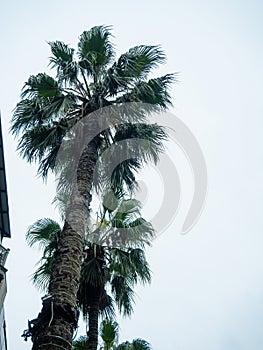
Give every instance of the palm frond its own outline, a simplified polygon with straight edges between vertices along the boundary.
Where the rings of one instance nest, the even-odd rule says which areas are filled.
[[[137,102],[141,102],[152,105],[158,107],[156,108],[167,109],[171,104],[172,106],[172,101],[171,97],[169,93],[169,89],[172,83],[176,81],[176,78],[174,74],[168,74],[161,77],[151,79],[147,81],[139,81],[129,92],[125,93],[116,99],[116,103],[124,103],[136,101]]]
[[[111,271],[117,273],[122,276],[127,276],[134,279],[130,280],[130,285],[135,285],[138,281],[138,280],[144,284],[150,283],[151,279],[151,273],[149,265],[147,261],[143,250],[138,248],[133,248],[135,249],[130,248],[126,251],[122,250],[124,249],[113,248],[111,252],[112,260],[110,266]]]
[[[54,56],[50,58],[50,63],[52,67],[57,69],[57,77],[60,81],[64,81],[66,82],[68,81],[72,83],[76,82],[77,78],[78,68],[77,64],[74,60],[74,49],[69,47],[69,46],[64,43],[60,41],[55,41],[53,42],[49,42],[50,48],[51,46],[51,51],[53,55]]]
[[[142,339],[139,338],[132,341],[132,350],[151,350],[152,348],[150,344],[146,341]]]
[[[106,346],[106,349],[111,349],[113,346],[118,340],[119,333],[118,328],[118,323],[112,319],[110,317],[109,319],[105,319],[101,322],[100,329],[100,335]]]
[[[128,150],[129,148],[130,157],[141,160],[145,162],[151,161],[155,163],[159,160],[159,154],[164,151],[164,147],[163,142],[167,139],[167,135],[164,128],[157,124],[142,124],[126,124],[118,129],[114,138],[114,142],[120,143],[121,141],[125,140]],[[133,139],[136,139],[137,142],[133,143]]]
[[[113,298],[109,295],[105,289],[104,290],[100,299],[99,310],[100,308],[100,313],[102,318],[113,319],[116,317],[115,312],[115,304]]]
[[[143,78],[150,73],[150,71],[154,68],[159,64],[165,63],[165,53],[161,50],[159,46],[155,46],[139,45],[141,46],[136,46],[132,48],[126,53],[120,56],[116,64],[116,70],[121,76],[133,78]]]
[[[144,252],[142,249],[135,248],[137,249],[132,249],[129,251],[130,271],[135,274],[138,278],[143,284],[150,283],[151,281],[151,271]]]
[[[40,291],[47,292],[49,284],[53,265],[54,257],[53,255],[45,258],[42,258],[39,263],[42,265],[32,274],[32,281],[36,288],[40,290]]]
[[[132,315],[133,310],[133,306],[132,306],[135,300],[134,297],[134,293],[133,286],[135,282],[134,280],[134,276],[130,275],[122,276],[115,274],[112,279],[111,282],[111,288],[114,298],[119,310],[123,315],[128,316]]]
[[[81,278],[83,282],[91,285],[95,287],[100,286],[103,282],[103,276],[101,268],[101,265],[97,258],[94,257],[87,261],[84,261],[82,265]]]
[[[88,342],[87,336],[83,336],[79,337],[75,342],[74,340],[72,346],[73,350],[87,350]]]
[[[29,227],[26,234],[26,238],[27,242],[30,247],[34,246],[38,246],[39,249],[45,249],[50,246],[50,251],[54,251],[57,248],[61,233],[61,227],[57,222],[53,220],[48,218],[44,218],[37,221]]]
[[[28,80],[25,84],[21,95],[22,98],[31,97],[46,97],[46,98],[50,97],[59,96],[61,93],[61,91],[57,81],[55,79],[48,75],[44,73],[40,73],[35,76],[30,76]]]
[[[41,99],[37,98],[31,99],[25,99],[19,102],[16,106],[12,119],[12,124],[11,129],[12,133],[16,135],[20,132],[26,131],[28,128],[37,127],[46,120],[46,116],[41,106]]]
[[[88,31],[84,31],[81,35],[79,39],[78,48],[78,53],[80,61],[79,63],[82,68],[86,70],[90,74],[97,74],[98,70],[107,65],[111,61],[114,56],[114,50],[110,40],[111,35],[110,31],[110,27],[106,26],[96,26]]]
[[[20,150],[20,154],[30,162],[36,161],[38,160],[40,164],[39,167],[39,173],[45,177],[49,169],[54,169],[56,162],[56,158],[63,138],[66,133],[66,131],[61,124],[57,123],[52,125],[43,125],[37,128],[31,128],[24,132],[23,137],[21,137],[18,147],[18,150]]]

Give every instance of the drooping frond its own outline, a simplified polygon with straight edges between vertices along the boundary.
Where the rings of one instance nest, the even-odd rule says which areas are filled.
[[[117,61],[106,71],[102,81],[102,85],[106,87],[110,94],[110,95],[115,96],[117,93],[122,92],[127,90],[127,88],[132,88],[134,84],[140,80],[144,80],[154,67],[165,62],[165,55],[159,46],[153,46],[141,45],[132,48],[126,53],[121,55]]]
[[[139,102],[143,102],[159,108],[165,109],[172,104],[172,100],[169,93],[169,89],[172,83],[176,80],[174,74],[169,74],[158,78],[154,78],[147,81],[141,81],[137,82],[131,90],[118,97],[116,100],[117,103],[125,103],[134,101]]]
[[[51,51],[53,55],[50,59],[50,63],[52,67],[57,69],[57,77],[60,81],[71,82],[76,82],[78,69],[77,64],[74,60],[74,49],[69,47],[69,46],[64,43],[60,41],[57,41],[53,42],[49,42],[50,48],[51,46]]]
[[[105,318],[109,319],[113,319],[116,317],[115,312],[115,303],[113,298],[109,295],[105,289],[104,290],[100,299],[100,301],[99,308],[102,319]]]
[[[51,125],[42,125],[41,127],[37,128],[28,129],[20,140],[18,147],[22,156],[30,162],[38,160],[40,164],[39,167],[39,172],[45,177],[49,169],[54,169],[56,162],[56,158],[63,138],[66,133],[66,131],[59,123]]]
[[[16,107],[12,119],[12,125],[11,130],[13,134],[18,135],[18,133],[26,131],[29,128],[36,127],[40,124],[46,119],[46,115],[41,107],[41,101],[38,97],[33,99],[25,99],[19,102]]]
[[[136,46],[132,48],[126,53],[120,56],[115,66],[117,72],[124,77],[135,78],[139,79],[144,77],[150,73],[150,71],[158,65],[164,63],[165,59],[165,53],[161,50],[159,46],[155,46],[139,45],[141,46]]]
[[[132,314],[133,310],[133,305],[135,300],[134,297],[134,292],[133,288],[134,284],[134,280],[132,275],[120,276],[122,275],[115,274],[112,279],[111,282],[111,290],[118,308],[120,312],[124,315],[130,316]]]
[[[57,248],[61,233],[61,227],[57,222],[53,220],[48,218],[44,218],[37,221],[29,227],[26,234],[26,238],[27,242],[30,247],[34,246],[38,246],[39,249],[43,250],[49,247],[50,252],[55,250]]]
[[[51,274],[53,263],[54,258],[54,254],[57,249],[61,234],[61,230],[60,226],[57,222],[53,220],[48,218],[44,218],[37,221],[32,225],[28,229],[26,235],[26,239],[29,246],[36,246],[43,251],[43,255],[38,264],[40,265],[34,273],[33,272],[32,278],[33,284],[39,289],[43,291],[47,291]]]
[[[164,146],[163,142],[168,138],[165,130],[163,127],[156,124],[132,123],[125,123],[117,128],[115,135],[113,137],[113,144],[101,155],[100,160],[97,164],[98,166],[95,181],[96,188],[104,187],[111,187],[111,188],[121,192],[126,188],[131,192],[136,188],[136,174],[142,167],[144,163],[153,162],[156,164],[159,159],[159,155],[164,151]]]
[[[84,262],[82,265],[82,271],[81,276],[82,282],[86,283],[94,287],[100,286],[103,282],[103,273],[101,269],[101,265],[98,259],[94,257],[94,258]]]
[[[114,136],[114,142],[119,144],[121,141],[125,141],[125,146],[130,154],[131,158],[133,157],[145,162],[152,161],[155,163],[159,160],[159,154],[164,151],[164,147],[163,143],[167,138],[167,134],[165,131],[164,127],[157,124],[146,124],[142,123],[136,124],[126,123],[119,127]],[[132,141],[135,139],[136,142]]]
[[[39,262],[40,266],[32,275],[32,281],[36,288],[40,290],[40,291],[47,292],[49,284],[52,271],[53,264],[54,258],[53,253],[52,255],[47,257],[43,257]]]
[[[111,270],[114,271],[120,275],[125,276],[132,276],[134,280],[130,280],[130,283],[134,285],[139,281],[144,284],[150,283],[151,279],[151,273],[149,265],[147,261],[144,253],[142,249],[137,248],[133,249],[128,249],[127,251],[113,247],[112,252],[112,259],[110,267]]]

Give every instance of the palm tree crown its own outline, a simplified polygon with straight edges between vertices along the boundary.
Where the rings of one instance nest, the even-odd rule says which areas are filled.
[[[97,26],[88,31],[84,31],[79,38],[77,53],[66,44],[60,41],[50,42],[52,56],[50,60],[51,67],[57,71],[55,77],[42,73],[30,76],[24,87],[21,95],[22,99],[17,105],[13,116],[11,130],[16,135],[20,135],[18,147],[23,157],[30,161],[39,161],[39,171],[43,176],[47,175],[48,170],[54,168],[58,152],[63,138],[69,130],[81,119],[92,112],[107,106],[112,106],[129,102],[142,102],[150,104],[158,109],[165,109],[171,104],[171,100],[168,89],[174,79],[174,74],[168,74],[161,77],[149,79],[148,76],[156,66],[165,62],[165,55],[159,46],[149,46],[145,45],[135,46],[115,60],[115,51],[111,41],[111,28],[106,26]],[[132,126],[128,124],[119,129],[116,135],[106,132],[102,132],[103,144],[108,145],[134,135],[154,140],[156,145],[160,146],[161,140],[166,136],[162,129],[156,125],[140,127]],[[136,166],[139,164],[129,164],[129,170]]]
[[[120,344],[118,344],[118,339],[119,331],[117,322],[109,318],[102,320],[100,327],[100,335],[104,344],[100,348],[100,350],[152,350],[151,346],[148,342],[143,339],[139,338],[135,339],[131,342],[127,341]],[[88,346],[88,338],[82,335],[79,339],[73,342],[73,350],[86,350]]]

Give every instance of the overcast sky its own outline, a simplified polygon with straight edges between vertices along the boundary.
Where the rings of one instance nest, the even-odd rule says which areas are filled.
[[[225,2],[217,0],[151,1],[90,1],[78,0],[14,1],[2,2],[0,14],[1,60],[0,106],[2,117],[8,187],[12,238],[4,240],[3,244],[11,249],[7,262],[8,293],[5,301],[9,349],[30,349],[31,342],[24,342],[20,336],[27,325],[27,320],[36,317],[41,307],[40,295],[31,284],[29,277],[40,254],[26,246],[24,237],[27,227],[36,220],[46,216],[57,219],[58,215],[50,204],[54,194],[54,185],[51,179],[46,186],[36,175],[36,167],[28,164],[17,155],[16,142],[8,132],[12,111],[19,99],[20,90],[30,74],[47,71],[49,52],[48,41],[59,40],[75,46],[79,35],[93,26],[102,24],[113,25],[114,41],[120,53],[137,44],[160,44],[167,54],[167,63],[158,73],[179,72],[179,81],[172,90],[174,106],[172,112],[186,124],[198,140],[207,163],[209,183],[208,196],[204,212],[191,232],[184,236],[179,234],[191,200],[193,185],[191,171],[183,154],[174,146],[171,153],[182,183],[182,205],[175,220],[155,242],[148,255],[153,273],[152,286],[145,288],[138,288],[135,312],[131,319],[121,321],[121,340],[130,340],[136,337],[141,337],[149,341],[155,350],[240,350],[263,349],[263,256],[262,252],[263,242],[262,198],[263,190],[262,103],[263,59],[262,43],[263,29],[262,20],[263,6],[261,1],[230,0]],[[156,208],[164,186],[162,175],[151,170],[155,184],[147,187],[146,212],[151,212],[153,202]]]

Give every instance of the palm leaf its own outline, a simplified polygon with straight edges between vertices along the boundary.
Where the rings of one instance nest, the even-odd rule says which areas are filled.
[[[141,46],[136,46],[132,48],[126,53],[120,56],[116,64],[115,68],[119,75],[126,77],[135,78],[143,78],[150,73],[150,71],[158,65],[164,63],[165,59],[164,53],[159,46],[155,46],[139,45]]]
[[[27,242],[30,247],[34,246],[38,246],[39,249],[45,249],[46,247],[50,247],[50,250],[53,251],[57,248],[61,233],[61,227],[57,222],[53,220],[48,218],[44,218],[37,221],[29,227],[26,234],[26,238]]]
[[[52,68],[57,68],[57,78],[61,81],[69,82],[72,83],[77,82],[78,68],[77,64],[74,60],[74,49],[70,47],[64,43],[60,41],[53,42],[49,42],[53,56],[50,59],[50,63]]]
[[[110,40],[111,35],[110,31],[110,27],[104,26],[97,26],[88,31],[84,31],[81,35],[79,39],[78,48],[78,53],[80,61],[79,63],[81,67],[87,70],[88,74],[96,74],[98,70],[109,63],[114,56],[114,50]]]
[[[118,324],[117,322],[112,320],[113,319],[105,319],[101,322],[100,329],[100,335],[106,346],[105,348],[108,349],[112,348],[114,344],[114,343],[118,341],[118,334],[119,336],[118,328]]]
[[[88,340],[86,336],[81,336],[80,338],[75,341],[73,341],[72,348],[73,346],[73,350],[87,350],[88,342]]]
[[[21,97],[24,98],[29,96],[30,97],[38,96],[39,97],[47,97],[45,98],[57,96],[61,94],[61,91],[59,87],[58,83],[55,79],[48,75],[44,73],[40,73],[35,76],[31,75],[26,83],[25,83]]]
[[[40,290],[40,291],[47,292],[50,280],[50,276],[51,276],[54,258],[53,254],[52,256],[47,257],[43,258],[38,262],[42,265],[32,274],[32,281],[36,288]]]

